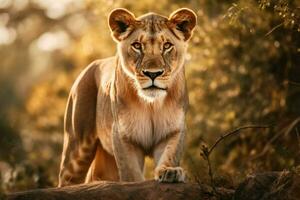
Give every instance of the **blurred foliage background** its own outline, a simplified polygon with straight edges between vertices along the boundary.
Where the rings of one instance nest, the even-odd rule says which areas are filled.
[[[190,108],[187,118],[187,131],[186,150],[182,164],[188,172],[191,182],[197,177],[204,182],[208,181],[207,165],[200,155],[200,145],[205,142],[209,147],[222,134],[243,125],[254,124],[273,125],[270,129],[254,129],[246,131],[221,143],[212,154],[213,169],[220,184],[232,187],[248,174],[262,171],[290,169],[297,167],[300,162],[300,1],[296,0],[174,0],[143,0],[139,1],[131,0],[0,0],[0,193],[52,186],[56,186],[63,140],[63,117],[68,93],[73,82],[81,70],[93,60],[110,56],[115,54],[115,44],[111,38],[106,18],[113,8],[124,7],[134,12],[136,16],[152,11],[168,16],[173,11],[181,7],[192,8],[198,14],[198,24],[190,43],[186,69],[190,101]]]

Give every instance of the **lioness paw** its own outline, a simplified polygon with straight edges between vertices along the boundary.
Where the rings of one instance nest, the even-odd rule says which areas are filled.
[[[185,176],[183,169],[180,167],[162,167],[164,168],[157,169],[155,173],[155,180],[158,180],[160,182],[171,183],[180,182],[184,182]]]

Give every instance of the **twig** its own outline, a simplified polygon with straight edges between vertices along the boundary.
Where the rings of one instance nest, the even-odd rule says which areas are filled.
[[[300,82],[290,81],[288,81],[289,84],[297,86],[300,86]]]
[[[295,128],[295,129],[297,137],[299,149],[300,149],[300,139],[298,127]]]
[[[244,130],[242,129],[247,129],[252,128],[250,129],[257,128],[270,128],[270,126],[268,125],[250,125],[246,126],[240,127],[226,134],[220,136],[216,142],[214,144],[209,150],[208,153],[210,154],[218,144],[219,143],[224,139],[232,135],[239,133],[239,131]]]
[[[215,186],[215,185],[212,168],[211,166],[210,157],[209,157],[212,152],[221,141],[232,135],[240,133],[240,131],[245,129],[264,128],[270,128],[270,126],[268,125],[250,125],[246,126],[240,127],[232,131],[227,133],[220,136],[213,145],[209,148],[204,144],[201,146],[201,150],[202,150],[200,154],[207,162],[208,166],[208,171],[210,178],[211,183],[213,190],[217,195],[218,193]]]
[[[207,161],[208,167],[208,171],[210,179],[211,185],[215,194],[217,194],[217,191],[215,186],[215,182],[214,182],[212,169],[210,161],[210,157],[209,157],[210,155],[208,147],[204,144],[203,144],[201,148],[202,152],[200,154],[203,158],[203,159]]]
[[[300,122],[300,117],[297,118],[288,126],[286,131],[284,133],[285,136],[289,134]]]
[[[265,37],[269,35],[274,31],[280,27],[285,23],[283,22],[274,27],[268,32],[265,34]]]
[[[253,160],[254,160],[266,154],[266,151],[267,153],[272,143],[278,139],[282,134],[284,135],[288,135],[294,128],[299,122],[300,124],[300,117],[298,118],[297,118],[285,128],[277,133],[277,134],[272,137],[265,146],[263,150],[259,154],[252,158],[250,159]]]

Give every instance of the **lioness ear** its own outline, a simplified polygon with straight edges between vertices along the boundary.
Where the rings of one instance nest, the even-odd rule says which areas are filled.
[[[187,8],[181,8],[172,13],[169,18],[169,22],[170,28],[175,29],[183,34],[185,42],[186,41],[192,36],[192,34],[193,30],[196,24],[197,18],[195,13],[191,10]]]
[[[135,18],[133,14],[129,11],[125,9],[121,8],[117,8],[112,11],[109,16],[109,26],[111,30],[112,34],[113,37],[118,41],[120,41],[124,39],[134,30]]]

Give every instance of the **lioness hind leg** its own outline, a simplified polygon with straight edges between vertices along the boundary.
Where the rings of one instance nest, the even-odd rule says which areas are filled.
[[[72,88],[68,101],[65,115],[64,132],[64,143],[59,179],[59,186],[61,186],[84,183],[87,172],[94,158],[98,141],[95,131],[95,120],[96,110],[97,92],[97,88],[93,79],[95,66],[92,65],[85,70],[84,70],[76,81]]]
[[[90,169],[89,170],[86,180],[86,182],[90,182],[94,181],[101,180],[118,181],[119,179],[118,170],[114,156],[111,155],[103,149],[100,143],[97,147],[96,154],[93,162]]]
[[[87,172],[94,157],[95,153],[96,145],[95,141],[79,142],[74,140],[70,138],[64,140],[66,141],[64,142],[68,141],[66,147],[65,149],[64,147],[64,155],[62,159],[61,167],[59,175],[59,187],[63,186],[76,184],[83,183],[85,179]]]

